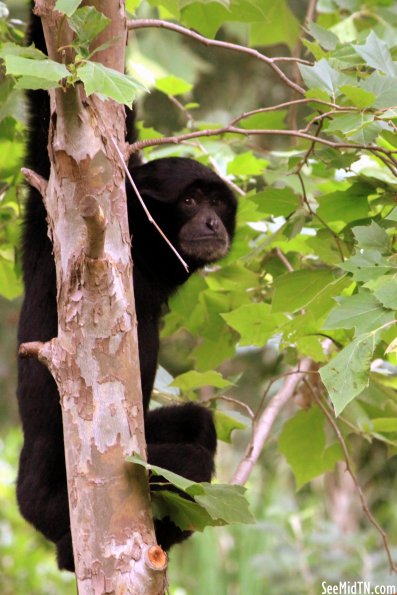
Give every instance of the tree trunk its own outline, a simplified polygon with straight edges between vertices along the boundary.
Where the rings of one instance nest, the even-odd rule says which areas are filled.
[[[127,478],[125,458],[135,452],[146,458],[135,311],[133,293],[130,237],[128,227],[124,173],[112,137],[124,154],[125,121],[124,108],[110,100],[102,101],[94,95],[87,98],[81,85],[51,92],[52,117],[49,138],[51,169],[48,185],[39,184],[45,203],[57,272],[58,336],[49,343],[24,345],[26,353],[35,354],[48,366],[58,385],[62,406],[71,526],[79,595],[109,593],[159,594],[164,592],[166,556],[155,540],[147,479],[143,467],[129,465]],[[112,46],[96,54],[96,60],[123,72],[126,29],[124,3],[100,0],[91,3],[112,20],[95,44],[113,40]],[[71,59],[71,49],[57,50],[70,44],[71,34],[62,15],[53,10],[54,0],[36,0],[36,12],[41,16],[50,58],[68,63]]]

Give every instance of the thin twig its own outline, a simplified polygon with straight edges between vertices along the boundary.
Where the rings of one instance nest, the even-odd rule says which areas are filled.
[[[112,136],[109,136],[112,142],[120,159],[122,166],[135,192],[137,197],[140,202],[143,209],[150,223],[153,224],[156,229],[175,254],[182,264],[187,272],[189,272],[189,268],[187,264],[179,253],[161,229],[151,215],[143,200],[141,195],[130,173],[120,149]]]
[[[310,369],[312,362],[309,358],[303,358],[295,369],[291,370],[280,391],[273,397],[268,405],[253,425],[251,440],[247,447],[244,457],[240,462],[231,480],[232,484],[244,485],[248,478],[263,449],[264,444],[277,417],[282,409],[294,394],[296,388],[301,379],[303,374],[307,373]]]
[[[146,28],[161,28],[168,29],[194,39],[208,47],[216,47],[238,52],[243,54],[247,54],[267,64],[285,84],[301,95],[305,93],[304,89],[289,79],[281,69],[276,64],[277,61],[293,61],[308,64],[312,63],[292,58],[270,58],[262,54],[257,50],[236,44],[222,41],[209,39],[202,35],[196,32],[174,23],[158,19],[137,19],[127,21],[127,28],[130,30]]]
[[[212,397],[209,397],[211,398],[205,400],[205,402],[209,402],[219,400],[223,400],[229,402],[230,402],[241,408],[245,410],[248,415],[251,419],[254,419],[255,415],[253,411],[249,405],[237,399],[224,395],[216,395]]]
[[[310,155],[314,153],[315,149],[315,142],[313,141],[310,145],[309,149],[306,152],[303,158],[298,165],[293,173],[297,174],[301,171],[304,165],[308,164],[309,159]],[[316,130],[314,136],[317,137],[320,135],[323,125],[323,121],[321,120],[318,125]]]
[[[362,509],[369,521],[379,533],[382,539],[389,563],[390,571],[397,573],[397,566],[393,559],[391,552],[387,533],[384,530],[375,518],[369,507],[362,489],[355,473],[354,474],[353,466],[348,448],[343,436],[332,414],[319,396],[315,392],[308,382],[305,381],[315,401],[326,417],[335,434],[343,452],[346,465],[346,469],[351,477],[359,497]]]
[[[294,269],[284,254],[280,249],[281,248],[276,248],[276,254],[280,261],[282,262],[289,272],[293,272],[295,270]]]
[[[167,97],[170,101],[172,103],[182,112],[187,121],[188,127],[188,128],[194,126],[194,118],[181,102],[174,96],[172,95],[167,95]]]

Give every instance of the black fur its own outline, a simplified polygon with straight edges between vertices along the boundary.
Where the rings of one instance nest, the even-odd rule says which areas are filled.
[[[210,481],[213,472],[216,436],[211,413],[195,404],[164,408],[147,412],[157,364],[159,341],[158,325],[162,307],[173,292],[188,279],[190,273],[227,252],[234,232],[236,202],[232,193],[218,176],[206,167],[189,159],[172,158],[154,161],[145,165],[138,165],[136,159],[130,163],[132,175],[153,216],[190,265],[189,275],[148,221],[131,188],[127,185],[128,210],[131,233],[133,237],[134,283],[138,324],[139,349],[149,462],[165,467],[195,481]],[[47,369],[36,360],[24,359],[19,361],[18,398],[24,434],[24,445],[21,453],[17,489],[18,502],[23,516],[50,540],[56,543],[59,567],[74,570],[69,521],[61,412],[56,384]],[[22,255],[25,290],[19,325],[18,342],[47,341],[57,335],[56,282],[51,243],[47,235],[46,214],[42,199],[35,189],[30,187],[23,230]],[[47,179],[49,174],[47,139],[50,113],[48,95],[43,91],[32,91],[27,94],[29,113],[29,137],[27,148],[26,165]],[[182,532],[168,519],[156,522],[156,532],[159,543],[166,549],[187,537],[190,532]],[[33,16],[27,40],[45,52],[45,46],[40,20]]]

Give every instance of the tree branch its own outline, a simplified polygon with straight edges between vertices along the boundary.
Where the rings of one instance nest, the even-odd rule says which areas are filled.
[[[127,21],[127,26],[129,30],[133,30],[145,28],[162,28],[170,30],[191,38],[208,47],[217,47],[249,55],[267,64],[286,85],[301,95],[304,95],[305,90],[288,78],[282,70],[277,66],[276,62],[281,61],[290,61],[308,64],[312,64],[307,61],[288,57],[278,58],[270,58],[260,53],[259,51],[232,43],[209,39],[198,33],[180,25],[163,20],[157,19],[138,19]]]
[[[387,149],[374,145],[355,144],[351,143],[333,141],[301,131],[292,130],[260,129],[245,129],[229,125],[214,129],[206,129],[178,135],[145,140],[136,142],[130,145],[128,152],[132,154],[145,148],[167,144],[179,144],[192,139],[205,137],[220,136],[226,134],[233,134],[245,136],[286,136],[300,138],[316,143],[333,148],[338,149],[364,150],[370,152],[375,153],[379,156],[384,155],[394,162],[393,155],[396,151]],[[397,175],[396,170],[393,175]]]
[[[264,444],[277,417],[282,409],[293,396],[297,386],[301,380],[303,375],[309,371],[311,366],[312,362],[309,358],[303,358],[300,362],[298,366],[289,373],[280,391],[273,397],[268,405],[260,415],[258,419],[254,420],[252,434],[250,442],[247,447],[244,457],[238,466],[231,480],[232,484],[244,485],[248,478],[263,449]]]

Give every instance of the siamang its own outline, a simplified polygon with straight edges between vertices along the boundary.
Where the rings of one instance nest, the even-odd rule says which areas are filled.
[[[235,227],[236,200],[233,194],[219,176],[206,167],[188,158],[163,158],[141,165],[135,160],[129,164],[132,176],[153,217],[189,265],[189,274],[147,219],[132,188],[127,182],[128,217],[132,239],[133,276],[138,324],[139,353],[149,462],[166,468],[195,481],[209,481],[213,473],[216,435],[211,413],[205,408],[192,404],[159,408],[149,412],[148,407],[156,370],[159,346],[159,320],[163,306],[171,295],[195,270],[224,256],[229,250]],[[17,484],[17,497],[22,515],[56,545],[59,568],[74,570],[70,531],[61,410],[57,387],[50,373],[41,363],[32,359],[19,359],[18,400],[24,435]],[[29,188],[22,236],[22,261],[25,289],[25,296],[20,316],[18,342],[47,341],[57,336],[56,278],[51,243],[47,233],[46,213],[42,198],[34,188]],[[29,135],[27,146],[26,165],[48,180],[50,166],[47,149],[50,110],[48,94],[41,89],[27,93]],[[165,550],[188,537],[190,533],[179,529],[167,518],[155,523],[157,540]],[[46,49],[40,20],[32,15],[27,40],[45,53]]]

